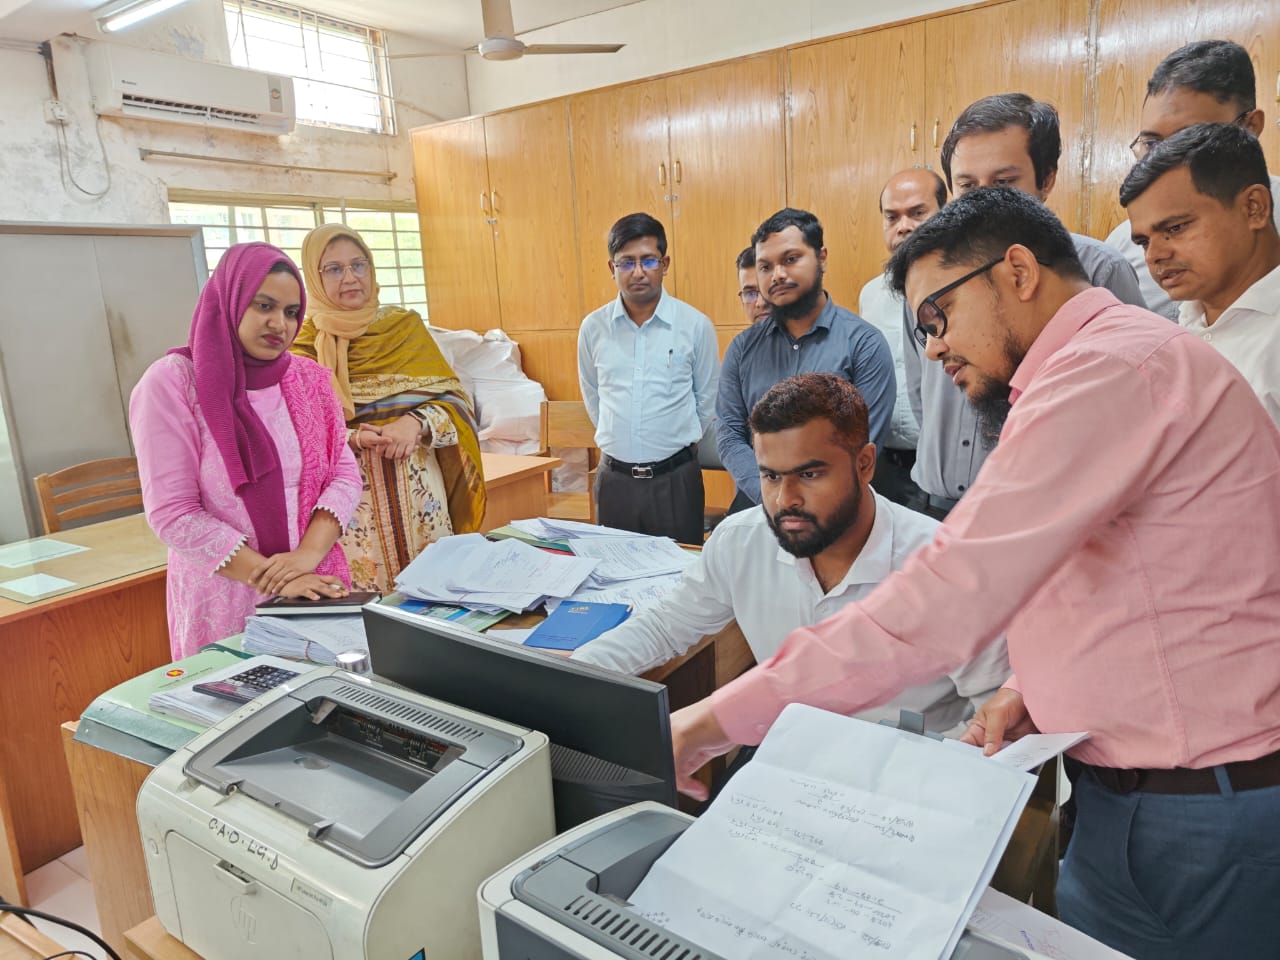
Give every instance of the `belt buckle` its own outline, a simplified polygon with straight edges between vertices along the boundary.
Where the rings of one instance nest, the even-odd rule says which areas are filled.
[[[648,465],[639,465],[631,467],[631,474],[633,478],[640,479],[652,479],[654,475],[653,467]]]

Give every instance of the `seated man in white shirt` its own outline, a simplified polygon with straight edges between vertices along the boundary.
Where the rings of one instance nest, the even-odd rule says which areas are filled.
[[[1280,236],[1273,219],[1273,199],[1263,149],[1253,134],[1231,123],[1208,123],[1187,127],[1155,145],[1128,174],[1120,190],[1121,203],[1128,209],[1134,243],[1143,250],[1152,276],[1180,307],[1177,322],[1215,347],[1246,379],[1275,423],[1280,426]]]
[[[718,525],[697,561],[685,571],[678,586],[662,601],[574,652],[573,659],[636,674],[675,657],[736,619],[758,662],[769,658],[792,628],[815,623],[865,596],[933,537],[939,523],[875,494],[870,485],[877,453],[869,438],[867,408],[857,389],[839,375],[813,373],[787,378],[768,390],[753,408],[749,421],[761,478],[762,506],[732,515]],[[929,731],[962,734],[965,720],[1011,673],[1003,637],[969,663],[860,716],[866,719],[896,718],[902,708],[923,712]]]

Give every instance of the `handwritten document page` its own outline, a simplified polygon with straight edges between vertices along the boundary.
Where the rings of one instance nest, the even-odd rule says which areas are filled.
[[[988,759],[993,762],[1028,772],[1033,771],[1046,761],[1062,753],[1089,737],[1088,732],[1073,732],[1052,734],[1029,734],[1013,742],[1006,741],[1002,748]],[[945,740],[946,745],[981,757],[983,748],[955,740]]]
[[[576,556],[597,559],[600,564],[591,575],[598,584],[681,573],[696,557],[678,546],[673,540],[663,537],[633,538],[596,538],[570,540],[568,546]]]
[[[709,809],[658,860],[630,900],[643,915],[704,948],[734,960],[857,960],[861,958],[936,960],[949,957],[991,875],[1035,782],[1033,777],[903,731],[795,704],[786,707],[752,760],[736,774]]]
[[[969,922],[970,929],[1023,950],[1030,950],[1052,960],[1130,960],[1127,956],[1095,940],[1083,933],[1027,905],[989,888],[983,894]]]

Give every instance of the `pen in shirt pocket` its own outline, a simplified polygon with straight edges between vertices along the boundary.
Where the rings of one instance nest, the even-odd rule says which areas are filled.
[[[672,347],[668,352],[668,367],[672,366],[672,361],[674,350]]]

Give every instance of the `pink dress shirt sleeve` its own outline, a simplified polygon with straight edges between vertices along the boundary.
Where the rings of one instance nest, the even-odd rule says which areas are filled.
[[[877,706],[911,685],[950,671],[974,656],[1014,621],[1017,614],[1098,525],[1110,522],[1143,490],[1145,481],[1180,444],[1168,435],[1179,428],[1176,412],[1161,410],[1170,398],[1153,396],[1151,383],[1126,362],[1109,355],[1076,352],[1065,362],[1052,357],[1037,374],[1035,388],[1013,405],[1000,442],[986,462],[975,485],[928,544],[862,602],[850,606],[814,627],[792,631],[772,658],[712,695],[712,707],[721,727],[736,743],[757,744],[786,704],[797,701],[846,714]],[[1020,652],[1010,638],[1010,659],[1016,673]]]
[[[141,482],[145,515],[156,536],[172,550],[212,575],[246,539],[248,531],[238,530],[206,509],[200,483],[202,468],[200,427],[190,399],[190,388],[180,359],[167,357],[150,366],[133,391],[130,402],[130,421]]]
[[[344,530],[351,521],[362,494],[362,479],[358,463],[347,442],[347,429],[338,406],[338,415],[332,418],[330,448],[332,452],[330,466],[330,478],[321,491],[314,510],[325,510],[336,518]]]

